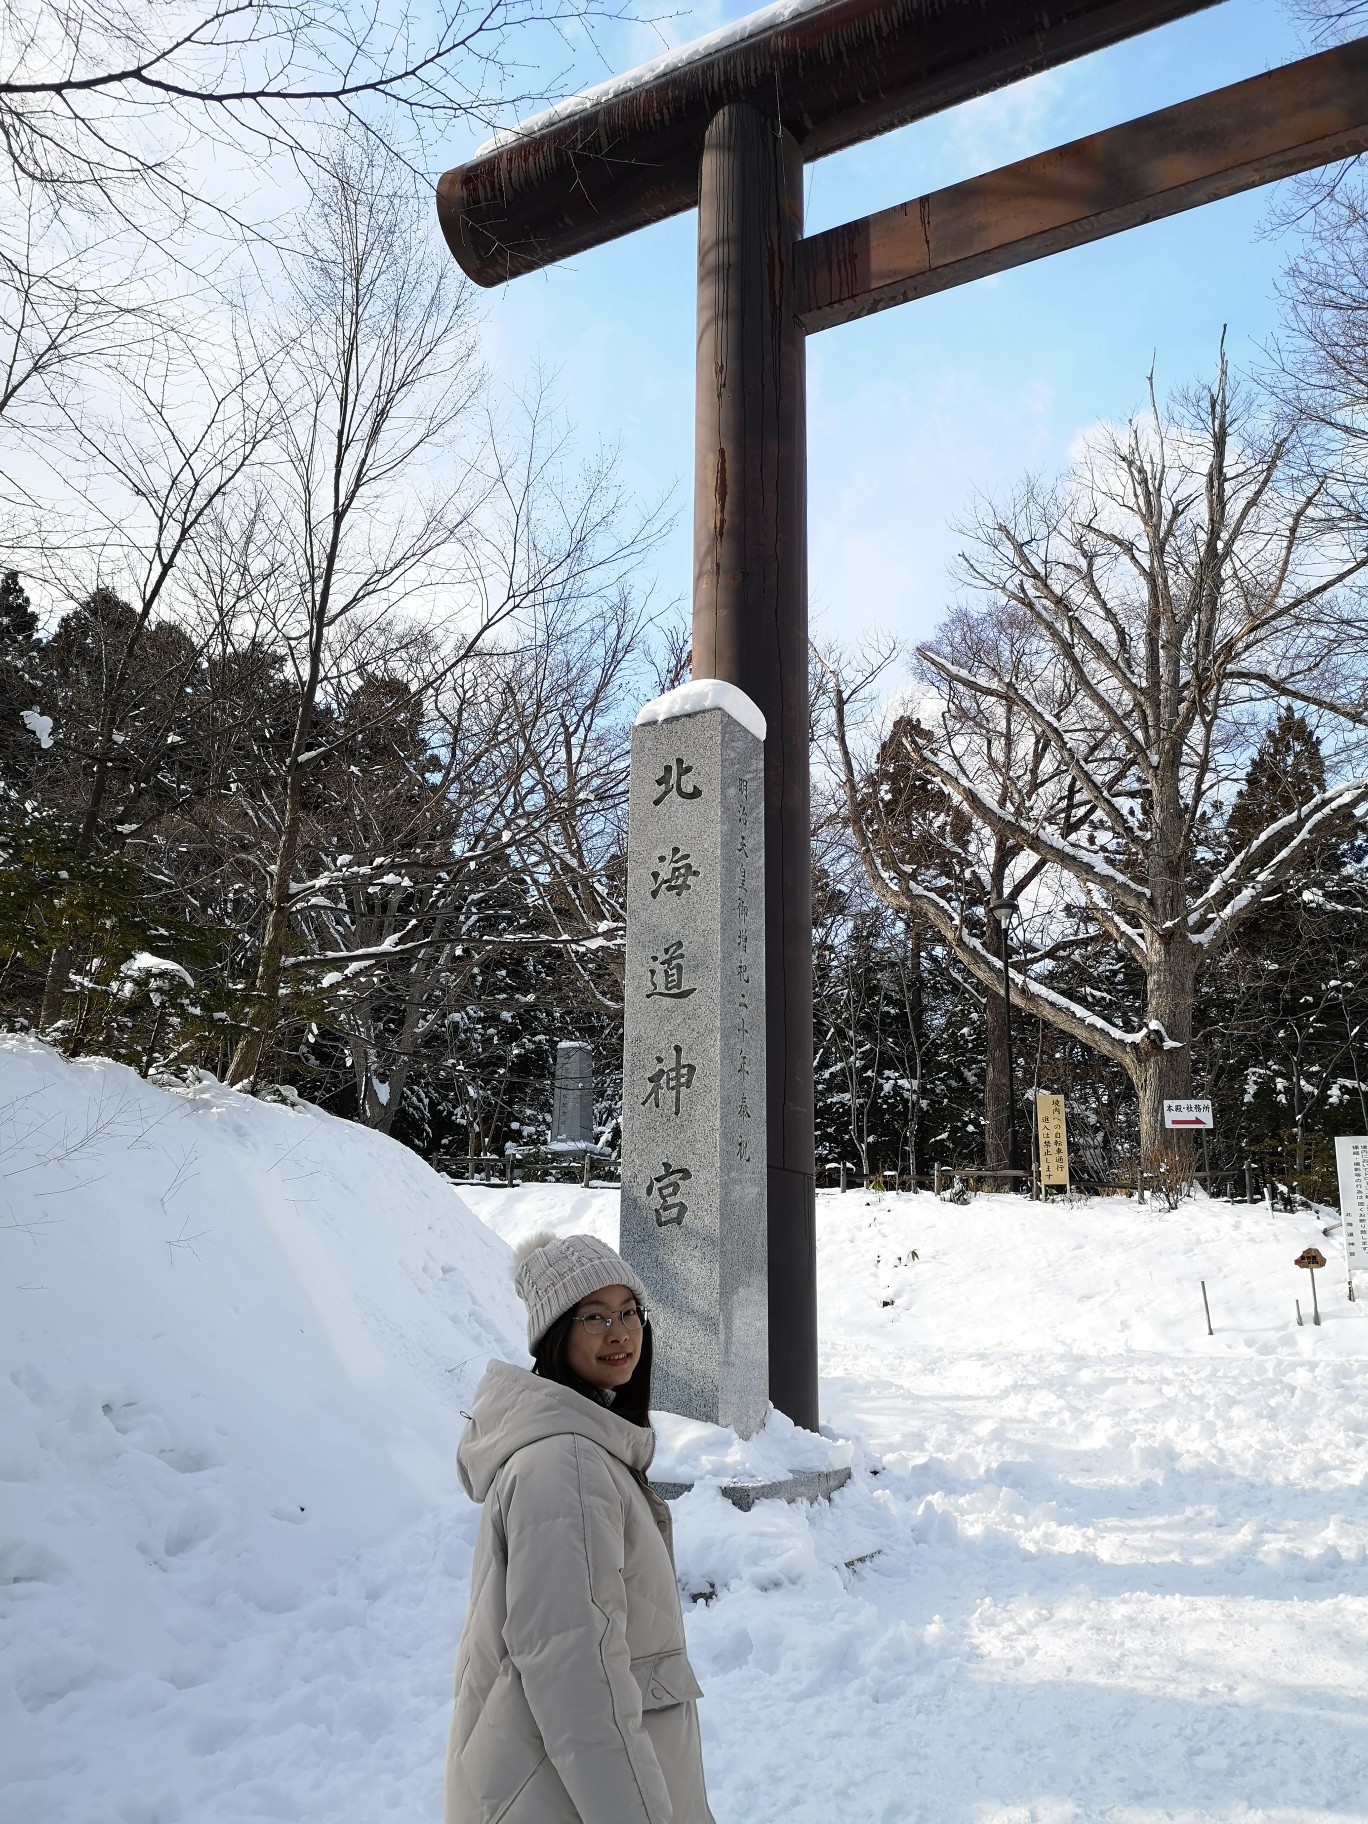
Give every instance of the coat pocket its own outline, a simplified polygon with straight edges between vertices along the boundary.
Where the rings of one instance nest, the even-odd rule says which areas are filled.
[[[643,1656],[632,1661],[631,1669],[640,1689],[643,1711],[665,1708],[702,1697],[703,1693],[684,1650],[680,1648],[657,1654]]]

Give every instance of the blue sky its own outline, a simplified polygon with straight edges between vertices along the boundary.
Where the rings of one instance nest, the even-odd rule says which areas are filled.
[[[1277,326],[1276,279],[1289,245],[1266,234],[1270,194],[1257,191],[809,339],[810,583],[814,633],[820,639],[888,629],[906,642],[929,634],[949,596],[956,521],[979,494],[1006,496],[1023,473],[1061,470],[1080,431],[1102,419],[1122,419],[1140,403],[1152,359],[1162,387],[1210,374],[1223,324],[1235,365],[1252,365]],[[500,374],[516,385],[538,361],[557,375],[559,397],[583,440],[617,444],[627,486],[646,497],[673,490],[677,529],[653,565],[660,598],[688,603],[692,449],[695,217],[690,213],[487,295],[489,352]],[[1228,0],[1205,13],[811,166],[808,174],[807,227],[819,229],[1287,61],[1307,49],[1277,0]],[[672,20],[668,39],[682,42],[753,8],[701,6]],[[609,47],[624,69],[659,50],[660,37],[638,28]]]

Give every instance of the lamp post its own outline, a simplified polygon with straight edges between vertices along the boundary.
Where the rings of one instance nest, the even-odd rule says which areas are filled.
[[[1008,929],[1018,912],[1018,902],[1005,896],[994,900],[990,908],[998,924],[1002,961],[1007,1063],[1007,1114],[1008,1168],[1014,1172],[1021,1170],[1020,1150],[1016,1116],[1014,1079],[1014,1062],[1012,1040]],[[1021,1189],[1021,1179],[1013,1178],[1013,1188]]]

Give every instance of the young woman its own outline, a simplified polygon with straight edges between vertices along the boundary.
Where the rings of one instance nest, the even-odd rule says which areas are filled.
[[[515,1284],[527,1307],[532,1371],[493,1361],[480,1385],[457,1457],[463,1486],[483,1508],[472,1568],[468,1611],[457,1658],[455,1710],[447,1755],[446,1824],[714,1824],[706,1798],[695,1700],[702,1694],[686,1657],[668,1510],[648,1489],[645,1476],[655,1445],[649,1421],[651,1342],[641,1283],[615,1251],[591,1236],[542,1236],[521,1248]]]

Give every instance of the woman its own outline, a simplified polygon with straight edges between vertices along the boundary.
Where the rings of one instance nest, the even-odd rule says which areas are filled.
[[[655,1442],[649,1421],[651,1341],[640,1280],[613,1249],[589,1235],[539,1236],[519,1250],[516,1287],[527,1307],[532,1371],[493,1361],[480,1385],[457,1457],[463,1486],[484,1507],[472,1564],[469,1605],[457,1659],[455,1709],[447,1756],[446,1824],[713,1824],[705,1792],[695,1700],[702,1695],[686,1656],[668,1510],[645,1484]]]

